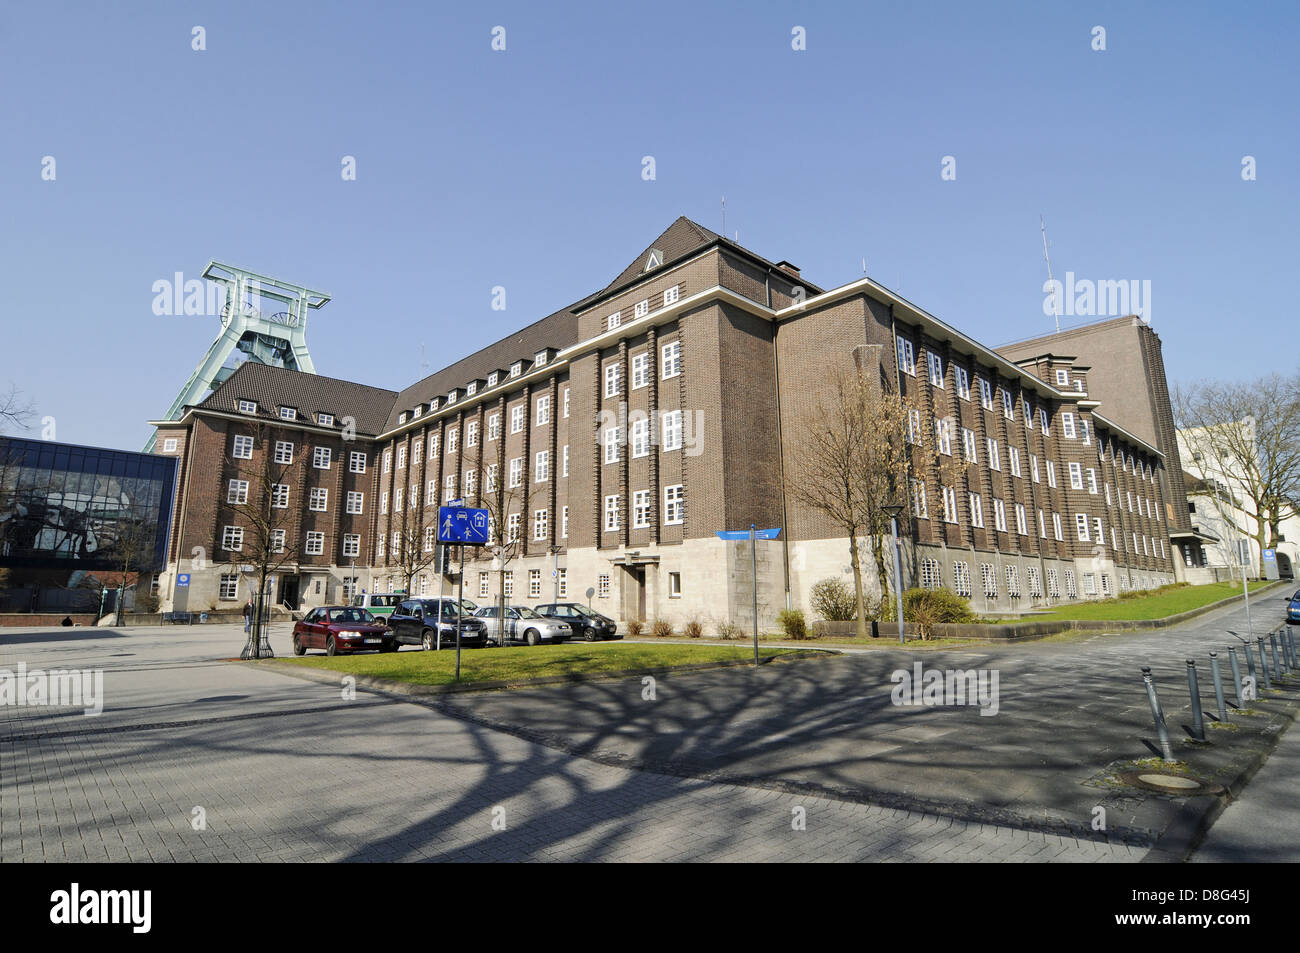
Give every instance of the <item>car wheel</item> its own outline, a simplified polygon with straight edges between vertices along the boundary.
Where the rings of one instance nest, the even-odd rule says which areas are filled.
[[[335,656],[337,653],[337,648],[335,639],[332,635],[327,637],[326,648],[326,652],[327,656]]]
[[[426,629],[422,634],[421,643],[424,650],[429,651],[435,650],[436,646],[436,642],[434,634],[431,630]]]
[[[584,631],[584,641],[593,642],[597,640],[598,636],[594,629],[588,628]]]
[[[534,629],[528,629],[525,634],[525,639],[528,645],[533,646],[540,645],[541,639],[539,632]]]
[[[296,633],[293,637],[293,651],[295,656],[304,656],[306,649],[302,644],[299,636]]]

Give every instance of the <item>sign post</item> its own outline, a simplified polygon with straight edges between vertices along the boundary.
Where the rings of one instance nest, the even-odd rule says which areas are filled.
[[[725,541],[734,541],[748,539],[751,545],[751,566],[753,590],[753,625],[754,663],[757,668],[759,664],[758,631],[758,613],[756,553],[756,539],[777,539],[782,529],[777,528],[758,530],[752,522],[749,531],[715,531],[716,536]]]
[[[460,504],[464,501],[456,500],[453,504],[439,507],[438,528],[438,543],[457,544],[460,548],[460,577],[458,583],[458,603],[456,613],[456,657],[455,680],[459,681],[461,665],[462,606],[463,602],[465,545],[485,545],[488,540],[489,515],[487,509],[467,508]],[[439,624],[445,603],[439,600]]]

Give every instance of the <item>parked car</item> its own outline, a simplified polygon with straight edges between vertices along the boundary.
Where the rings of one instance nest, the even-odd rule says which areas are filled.
[[[545,604],[536,606],[535,611],[542,616],[564,622],[571,626],[574,637],[581,637],[588,641],[603,639],[619,639],[623,637],[617,633],[615,620],[594,611],[583,603],[570,603]]]
[[[565,641],[573,635],[572,627],[567,623],[558,619],[548,618],[525,606],[506,606],[504,622],[499,616],[498,606],[487,606],[478,610],[476,617],[483,620],[486,624],[488,641],[497,646],[503,645],[502,630],[506,641],[523,641],[530,645],[537,645],[543,642],[558,643]]]
[[[348,606],[325,606],[310,610],[303,619],[295,623],[292,638],[294,655],[302,656],[310,648],[322,649],[330,656],[343,652],[352,652],[361,650],[396,651],[398,646],[390,629],[365,609]]]
[[[382,621],[386,621],[395,609],[406,597],[404,593],[362,593],[353,597],[351,604],[352,606],[365,609]]]
[[[427,651],[438,647],[440,632],[442,648],[455,648],[458,616],[457,601],[449,598],[439,599],[408,599],[395,607],[388,621],[398,643],[420,645]],[[486,644],[486,626],[481,619],[465,616],[460,618],[461,646],[481,646]]]
[[[1297,591],[1290,600],[1287,610],[1286,621],[1290,624],[1295,624],[1300,623],[1300,591]]]

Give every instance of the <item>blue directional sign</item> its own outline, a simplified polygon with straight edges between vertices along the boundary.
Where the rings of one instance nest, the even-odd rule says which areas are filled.
[[[1276,561],[1276,553],[1274,549],[1264,549],[1262,553],[1264,561]]]
[[[176,580],[176,584],[177,588],[187,588],[190,584],[190,574],[186,573],[178,573]]]
[[[479,545],[488,543],[489,514],[487,510],[457,506],[442,506],[439,508],[438,541],[444,543]]]
[[[748,540],[750,537],[750,530],[739,530],[737,531],[714,531],[718,538],[725,540]],[[768,529],[762,529],[754,531],[755,538],[769,540],[778,538],[781,531],[781,528],[772,528]]]

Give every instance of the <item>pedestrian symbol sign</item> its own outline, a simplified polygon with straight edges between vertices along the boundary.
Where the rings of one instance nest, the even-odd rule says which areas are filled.
[[[488,510],[455,506],[441,506],[439,510],[438,541],[442,543],[481,545],[488,543]]]

